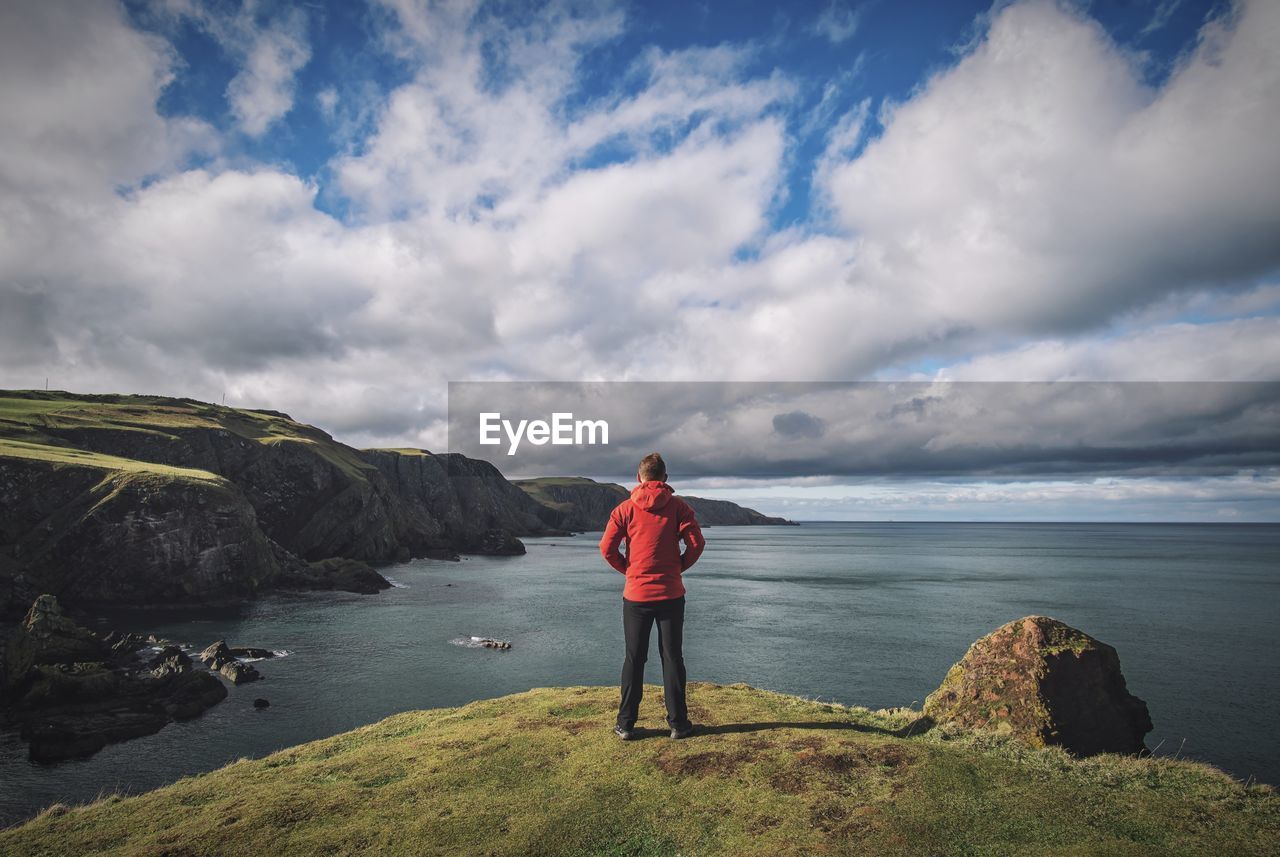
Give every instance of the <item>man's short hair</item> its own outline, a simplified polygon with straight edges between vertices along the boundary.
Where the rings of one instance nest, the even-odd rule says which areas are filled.
[[[654,452],[647,455],[640,461],[638,471],[641,481],[664,481],[667,477],[667,472],[664,460],[659,453]]]

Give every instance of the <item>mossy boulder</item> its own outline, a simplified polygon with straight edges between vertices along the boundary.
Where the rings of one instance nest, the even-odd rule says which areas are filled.
[[[938,689],[925,700],[924,711],[936,722],[973,730],[990,730],[1014,735],[1033,746],[1057,745],[1080,757],[1103,753],[1136,753],[1144,749],[1143,737],[1153,728],[1146,703],[1129,693],[1114,648],[1057,620],[1042,616],[1029,616],[1007,624],[973,643],[961,661],[953,666]]]

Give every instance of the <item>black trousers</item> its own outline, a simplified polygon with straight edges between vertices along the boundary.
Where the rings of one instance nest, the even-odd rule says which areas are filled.
[[[657,601],[631,601],[623,598],[623,620],[626,654],[621,676],[621,696],[617,724],[627,729],[634,728],[643,692],[644,673],[652,625],[657,622],[659,632],[658,647],[663,669],[664,691],[668,727],[686,729],[690,724],[687,712],[686,687],[686,670],[683,658],[682,645],[685,597]]]

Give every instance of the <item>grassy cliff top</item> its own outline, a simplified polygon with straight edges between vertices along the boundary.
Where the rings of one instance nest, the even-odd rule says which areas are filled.
[[[703,729],[692,738],[673,742],[664,732],[660,686],[647,685],[639,726],[650,728],[641,740],[621,743],[611,732],[618,699],[615,687],[542,688],[454,708],[407,712],[350,732],[231,765],[140,796],[108,798],[81,808],[52,807],[23,826],[0,831],[0,853],[241,854],[357,853],[494,855],[839,854],[1259,854],[1280,852],[1280,801],[1268,786],[1246,787],[1210,766],[1185,761],[1104,756],[1075,761],[1058,749],[1032,750],[1004,739],[919,733],[916,712],[846,708],[738,685],[689,684],[690,715]]]
[[[541,504],[560,511],[572,511],[576,505],[572,502],[557,500],[549,489],[566,487],[573,488],[585,487],[613,489],[621,498],[628,495],[627,489],[615,483],[601,483],[586,477],[558,476],[512,480],[512,483],[521,489],[529,496]]]
[[[544,486],[577,486],[594,485],[613,486],[617,483],[601,483],[587,477],[573,476],[551,476],[512,480],[514,484],[533,487]]]
[[[629,494],[628,489],[616,483],[599,482],[586,477],[564,476],[551,476],[512,480],[512,483],[534,497],[550,504],[555,504],[547,493],[547,489],[556,488],[605,488],[621,494]]]
[[[307,443],[338,467],[353,474],[369,468],[353,450],[337,442],[320,429],[296,421],[280,412],[228,407],[189,399],[143,395],[70,393],[59,391],[0,391],[0,456],[42,460],[54,465],[92,467],[105,470],[134,472],[174,478],[217,478],[204,471],[163,465],[79,448],[76,439],[88,432],[111,432],[123,437],[168,439],[193,430],[221,430],[261,444]]]

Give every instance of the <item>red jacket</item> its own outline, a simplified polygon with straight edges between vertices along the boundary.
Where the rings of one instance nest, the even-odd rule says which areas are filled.
[[[692,508],[682,499],[676,496],[669,485],[660,481],[646,481],[636,487],[629,498],[613,509],[600,544],[601,554],[614,569],[626,575],[623,598],[634,601],[653,601],[679,597],[685,593],[681,574],[695,563],[706,545]],[[618,549],[625,538],[627,550],[624,556]],[[681,553],[679,544],[682,539],[687,548]]]

